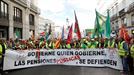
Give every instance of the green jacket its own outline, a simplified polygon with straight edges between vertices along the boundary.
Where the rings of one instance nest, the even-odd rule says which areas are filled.
[[[90,48],[96,48],[98,43],[97,41],[93,41],[95,42],[91,42],[91,44]]]
[[[119,45],[118,55],[120,56],[124,56],[122,57],[126,56],[126,52],[123,47],[123,44],[125,41],[121,42],[120,44],[120,41],[118,45]]]
[[[87,47],[88,46],[84,43],[82,43],[81,46],[81,48],[86,49]]]
[[[70,43],[69,45],[68,43],[66,46],[67,49],[70,49],[71,47]]]

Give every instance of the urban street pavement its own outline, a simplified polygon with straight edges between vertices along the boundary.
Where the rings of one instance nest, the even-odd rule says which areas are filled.
[[[22,69],[9,71],[8,73],[4,74],[5,75],[120,75],[120,71],[114,69],[108,68],[100,68],[86,67],[72,66],[68,66],[54,65],[48,65],[46,66],[32,67],[33,68]]]

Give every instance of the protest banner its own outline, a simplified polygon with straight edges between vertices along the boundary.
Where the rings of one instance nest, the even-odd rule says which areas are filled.
[[[117,49],[84,49],[86,50],[82,49],[78,50],[72,49],[71,50],[65,49],[58,49],[50,50],[42,49],[37,52],[37,50],[6,50],[5,56],[4,59],[4,65],[3,70],[7,70],[16,69],[24,68],[36,66],[47,65],[62,65],[79,66],[83,66],[100,67],[108,67],[119,70],[122,70],[122,65],[121,60],[117,53]],[[40,58],[37,57],[40,56]]]

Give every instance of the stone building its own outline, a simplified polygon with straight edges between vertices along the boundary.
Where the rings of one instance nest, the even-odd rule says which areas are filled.
[[[134,29],[134,0],[116,0],[111,6],[110,4],[110,8],[108,9],[110,9],[111,23],[112,30],[117,32],[118,34],[119,29],[123,23],[125,25],[128,31],[130,36],[134,35],[132,33],[132,32]]]
[[[7,39],[12,38],[27,39],[31,36],[30,33],[31,32],[33,33],[36,38],[37,31],[38,19],[40,12],[39,8],[35,5],[37,5],[37,1],[39,0],[0,0],[0,38],[5,38]]]

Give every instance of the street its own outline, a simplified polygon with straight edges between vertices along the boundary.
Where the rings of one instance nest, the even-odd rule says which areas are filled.
[[[8,74],[4,74],[7,75],[120,75],[120,71],[109,68],[99,68],[85,67],[68,66],[54,65],[46,65],[48,66],[43,66],[35,67],[24,69],[9,71]]]

